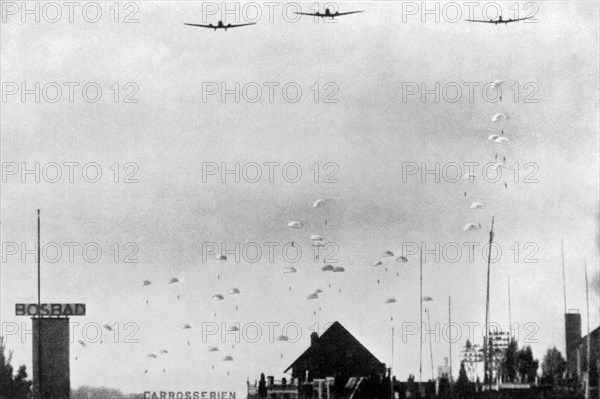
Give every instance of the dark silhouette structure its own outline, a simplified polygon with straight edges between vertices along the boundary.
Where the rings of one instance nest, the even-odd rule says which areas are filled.
[[[292,369],[292,378],[298,378],[300,382],[309,381],[315,378],[335,377],[336,381],[346,381],[351,377],[361,377],[375,375],[386,375],[386,369],[385,364],[381,362],[371,353],[351,334],[336,320],[320,337],[315,331],[311,335],[311,346],[287,368],[284,373]]]

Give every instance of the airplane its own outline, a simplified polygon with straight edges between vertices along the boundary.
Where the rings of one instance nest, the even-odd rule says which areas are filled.
[[[246,26],[251,25],[255,25],[256,23],[237,24],[235,25],[229,24],[225,25],[221,20],[219,20],[217,25],[210,24],[208,25],[186,23],[183,24],[185,25],[198,27],[209,28],[213,29],[216,31],[218,29],[224,29],[226,32],[228,28],[232,28]]]
[[[330,9],[326,7],[325,12],[326,13],[321,13],[317,11],[316,13],[312,13],[294,12],[295,14],[313,16],[323,18],[330,18],[334,19],[335,17],[352,14],[365,12],[363,11],[357,11],[345,12],[341,13],[339,12],[331,13]]]
[[[501,14],[497,20],[491,20],[493,19],[487,20],[466,20],[469,22],[478,22],[485,23],[500,24],[504,23],[506,25],[509,23],[523,20],[532,19],[533,17],[518,18],[516,19],[509,18],[508,20],[503,20]]]

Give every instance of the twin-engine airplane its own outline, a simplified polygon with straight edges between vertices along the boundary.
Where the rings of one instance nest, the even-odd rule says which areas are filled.
[[[184,23],[184,25],[199,27],[214,29],[215,31],[218,29],[223,29],[226,31],[230,28],[240,27],[245,26],[251,25],[255,25],[257,23],[236,24],[235,25],[229,24],[225,25],[221,20],[219,20],[217,25],[209,24],[208,25],[198,24]]]
[[[331,18],[333,19],[340,16],[365,12],[363,11],[357,11],[345,12],[341,13],[339,12],[331,13],[330,9],[326,8],[324,14],[317,11],[318,12],[314,13],[294,12],[295,14],[313,16],[323,18]]]
[[[479,22],[483,23],[500,24],[504,23],[506,25],[509,23],[525,20],[533,18],[533,17],[518,18],[516,19],[509,18],[508,20],[503,20],[501,14],[497,20],[491,20],[493,19],[487,20],[466,20],[469,22]]]

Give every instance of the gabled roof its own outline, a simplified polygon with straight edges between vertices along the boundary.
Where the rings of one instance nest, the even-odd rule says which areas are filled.
[[[305,359],[314,353],[317,353],[321,350],[329,346],[333,343],[340,341],[347,341],[347,343],[372,358],[373,361],[383,364],[367,349],[346,329],[337,321],[336,321],[319,337],[316,340],[313,345],[312,341],[308,349],[301,354],[284,372],[285,373],[297,364]]]

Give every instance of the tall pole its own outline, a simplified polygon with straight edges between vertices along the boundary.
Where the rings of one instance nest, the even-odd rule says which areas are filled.
[[[448,340],[449,342],[449,366],[450,364],[449,370],[450,378],[450,382],[451,384],[453,380],[452,369],[452,340],[450,336]],[[449,333],[451,330],[452,321],[451,316],[451,296],[449,296],[448,299],[448,323]]]
[[[487,277],[486,300],[485,332],[484,353],[484,375],[488,380],[489,390],[491,391],[492,384],[491,379],[491,373],[488,373],[489,366],[489,360],[488,358],[490,354],[489,341],[489,320],[490,306],[489,302],[490,294],[490,272],[491,254],[491,250],[493,239],[493,234],[494,218],[493,216],[489,238],[489,244],[487,266]]]
[[[422,245],[420,251],[420,324],[419,328],[420,334],[420,354],[419,377],[419,384],[420,396],[422,392],[422,357],[423,327],[423,266]]]
[[[590,379],[591,375],[590,370],[590,318],[589,301],[589,289],[587,269],[587,264],[584,258],[585,277],[586,287],[586,295],[587,317],[587,333],[586,342],[587,346],[586,353],[587,375],[586,379],[585,394],[585,398],[588,399],[590,395]]]
[[[41,341],[42,337],[41,308],[41,255],[40,224],[40,208],[37,211],[37,298],[38,304],[37,308],[38,330],[37,334],[38,340],[37,344],[38,354],[37,359],[38,365],[37,370],[38,374],[37,377],[38,387],[36,387],[39,399],[43,397],[42,382],[42,365],[41,361],[42,347]]]
[[[430,354],[430,363],[431,367],[432,381],[436,380],[435,379],[434,371],[433,358],[432,345],[432,341],[431,336],[429,340]],[[428,306],[426,309],[428,321],[428,331],[431,331],[430,314],[430,310]]]
[[[395,399],[394,392],[394,387],[392,375],[393,375],[392,369],[393,370],[394,349],[394,327],[392,324],[391,350],[391,359],[390,370],[390,374],[389,378],[390,378],[391,399]]]
[[[568,313],[567,312],[566,282],[565,274],[564,257],[563,241],[561,239],[561,259],[562,269],[563,285],[563,289],[564,309],[564,314]]]
[[[509,322],[508,334],[509,336],[509,343],[510,343],[512,336],[511,331],[512,333],[512,327],[511,308],[511,285],[510,272],[510,268],[509,266],[508,283],[508,302]]]

